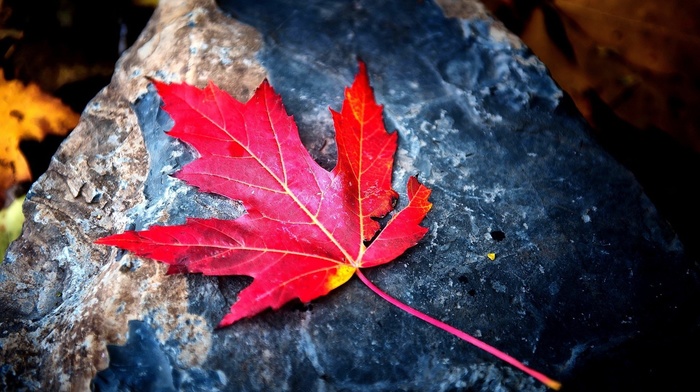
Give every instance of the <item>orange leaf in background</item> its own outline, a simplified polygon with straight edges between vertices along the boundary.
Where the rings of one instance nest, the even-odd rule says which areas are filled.
[[[700,103],[700,97],[697,93],[697,84],[700,67],[700,18],[700,5],[696,2],[673,1],[669,2],[628,0],[619,1],[589,0],[556,0],[543,3],[534,10],[521,36],[524,41],[551,71],[555,80],[571,95],[580,111],[591,123],[595,124],[589,96],[592,92],[623,120],[642,130],[658,128],[696,151],[700,151],[700,111],[696,110]],[[555,24],[562,29],[551,29]]]
[[[19,81],[6,81],[0,70],[0,199],[6,190],[16,183],[33,180],[31,174],[28,163],[19,148],[20,141],[25,140],[41,141],[47,135],[65,135],[78,124],[79,116],[57,98],[49,96],[40,90],[36,85],[32,84],[26,86]]]

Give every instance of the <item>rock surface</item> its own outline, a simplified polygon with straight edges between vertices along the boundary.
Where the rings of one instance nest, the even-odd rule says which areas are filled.
[[[631,175],[596,144],[539,61],[484,13],[479,4],[469,1],[376,2],[371,1],[269,2],[222,1],[219,8],[209,0],[162,1],[140,40],[120,59],[112,82],[87,107],[77,128],[57,153],[47,173],[32,187],[24,207],[27,219],[21,239],[14,243],[0,269],[0,385],[9,390],[177,390],[200,391],[226,390],[383,391],[408,390],[543,391],[537,382],[488,355],[388,305],[355,279],[313,304],[293,304],[219,330],[213,329],[249,278],[165,275],[165,266],[91,243],[103,235],[160,224],[178,224],[188,216],[234,218],[244,212],[239,203],[200,193],[168,175],[193,158],[191,150],[164,134],[172,126],[147,78],[204,86],[210,79],[243,101],[267,77],[296,119],[305,144],[319,163],[332,168],[335,152],[329,106],[339,109],[343,90],[354,78],[357,57],[366,61],[378,101],[384,105],[386,126],[400,133],[394,187],[402,190],[407,177],[416,173],[433,191],[434,206],[425,223],[431,230],[420,244],[392,264],[366,271],[371,280],[398,299],[493,344],[544,373],[564,381],[566,390],[617,390],[658,384],[672,388],[692,362],[671,374],[662,361],[681,348],[697,347],[698,275],[683,248]]]

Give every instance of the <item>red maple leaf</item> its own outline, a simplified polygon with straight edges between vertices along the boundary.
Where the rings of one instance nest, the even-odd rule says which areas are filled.
[[[333,112],[338,153],[337,165],[330,173],[316,163],[301,142],[295,122],[286,112],[279,97],[265,80],[246,104],[241,103],[212,84],[201,90],[189,85],[154,83],[176,125],[167,134],[192,146],[200,156],[178,172],[176,177],[203,191],[242,201],[248,213],[234,220],[190,218],[181,226],[155,226],[142,232],[131,231],[99,239],[97,243],[117,246],[139,255],[170,264],[169,272],[186,272],[210,275],[244,275],[254,277],[253,283],[240,292],[238,299],[218,326],[222,327],[270,308],[277,309],[296,297],[305,303],[326,294],[347,281],[359,269],[389,262],[417,243],[427,231],[420,223],[432,205],[428,200],[431,191],[412,177],[407,184],[408,205],[391,218],[382,230],[377,220],[391,211],[398,195],[391,187],[393,159],[397,146],[397,133],[388,133],[383,124],[382,107],[376,104],[364,65],[360,62],[360,71],[353,85],[345,91],[345,99],[341,112]]]
[[[255,279],[242,291],[218,327],[224,327],[269,308],[276,309],[296,298],[308,302],[326,294],[346,282],[355,274],[372,290],[397,307],[478,347],[517,367],[554,389],[559,389],[559,383],[527,367],[513,358],[477,339],[394,299],[367,280],[360,269],[388,263],[416,244],[429,229],[419,225],[433,205],[428,201],[431,191],[412,176],[407,182],[407,206],[392,215],[383,229],[378,220],[393,211],[398,195],[391,187],[393,159],[397,146],[397,133],[388,133],[383,125],[382,108],[375,101],[364,64],[359,62],[359,71],[352,86],[346,89],[341,112],[332,111],[335,128],[338,157],[336,167],[329,172],[316,163],[302,144],[293,118],[286,113],[280,98],[265,80],[247,103],[241,103],[211,83],[204,90],[185,84],[153,82],[175,124],[167,134],[191,145],[200,155],[174,176],[201,190],[243,202],[247,213],[233,220],[189,218],[183,226],[154,226],[144,231],[130,231],[98,239],[95,243],[115,246],[170,265],[169,273],[200,273],[208,275],[246,275]]]

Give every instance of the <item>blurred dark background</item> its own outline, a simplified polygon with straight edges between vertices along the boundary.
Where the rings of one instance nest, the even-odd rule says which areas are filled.
[[[483,0],[486,8],[510,30],[522,38],[528,47],[547,65],[556,81],[567,93],[567,98],[589,122],[596,137],[607,150],[634,173],[662,214],[674,228],[690,254],[698,261],[700,253],[700,193],[696,186],[700,165],[700,20],[700,2],[645,0],[621,0],[614,2],[598,0],[542,1],[508,0]],[[57,97],[80,113],[91,98],[109,82],[116,61],[122,52],[132,44],[152,14],[158,0],[0,0],[0,50],[5,77],[39,85],[46,92]],[[21,148],[30,163],[34,180],[47,169],[50,158],[64,137],[49,136],[42,142],[23,142]],[[24,184],[16,193],[25,192],[29,184]]]

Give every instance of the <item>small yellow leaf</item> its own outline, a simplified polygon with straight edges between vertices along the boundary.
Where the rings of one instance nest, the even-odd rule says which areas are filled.
[[[24,221],[24,217],[22,211],[22,205],[25,198],[24,196],[16,199],[5,209],[0,211],[0,263],[2,263],[7,248],[11,242],[18,238],[21,233],[22,226]]]
[[[30,140],[41,141],[47,135],[65,135],[78,124],[79,116],[58,99],[43,92],[34,84],[25,85],[18,80],[6,81],[0,69],[0,195],[4,195],[6,190],[14,184],[32,179],[28,163],[18,147],[21,140]]]
[[[494,261],[496,257],[496,253],[488,253],[487,256],[490,260]]]

